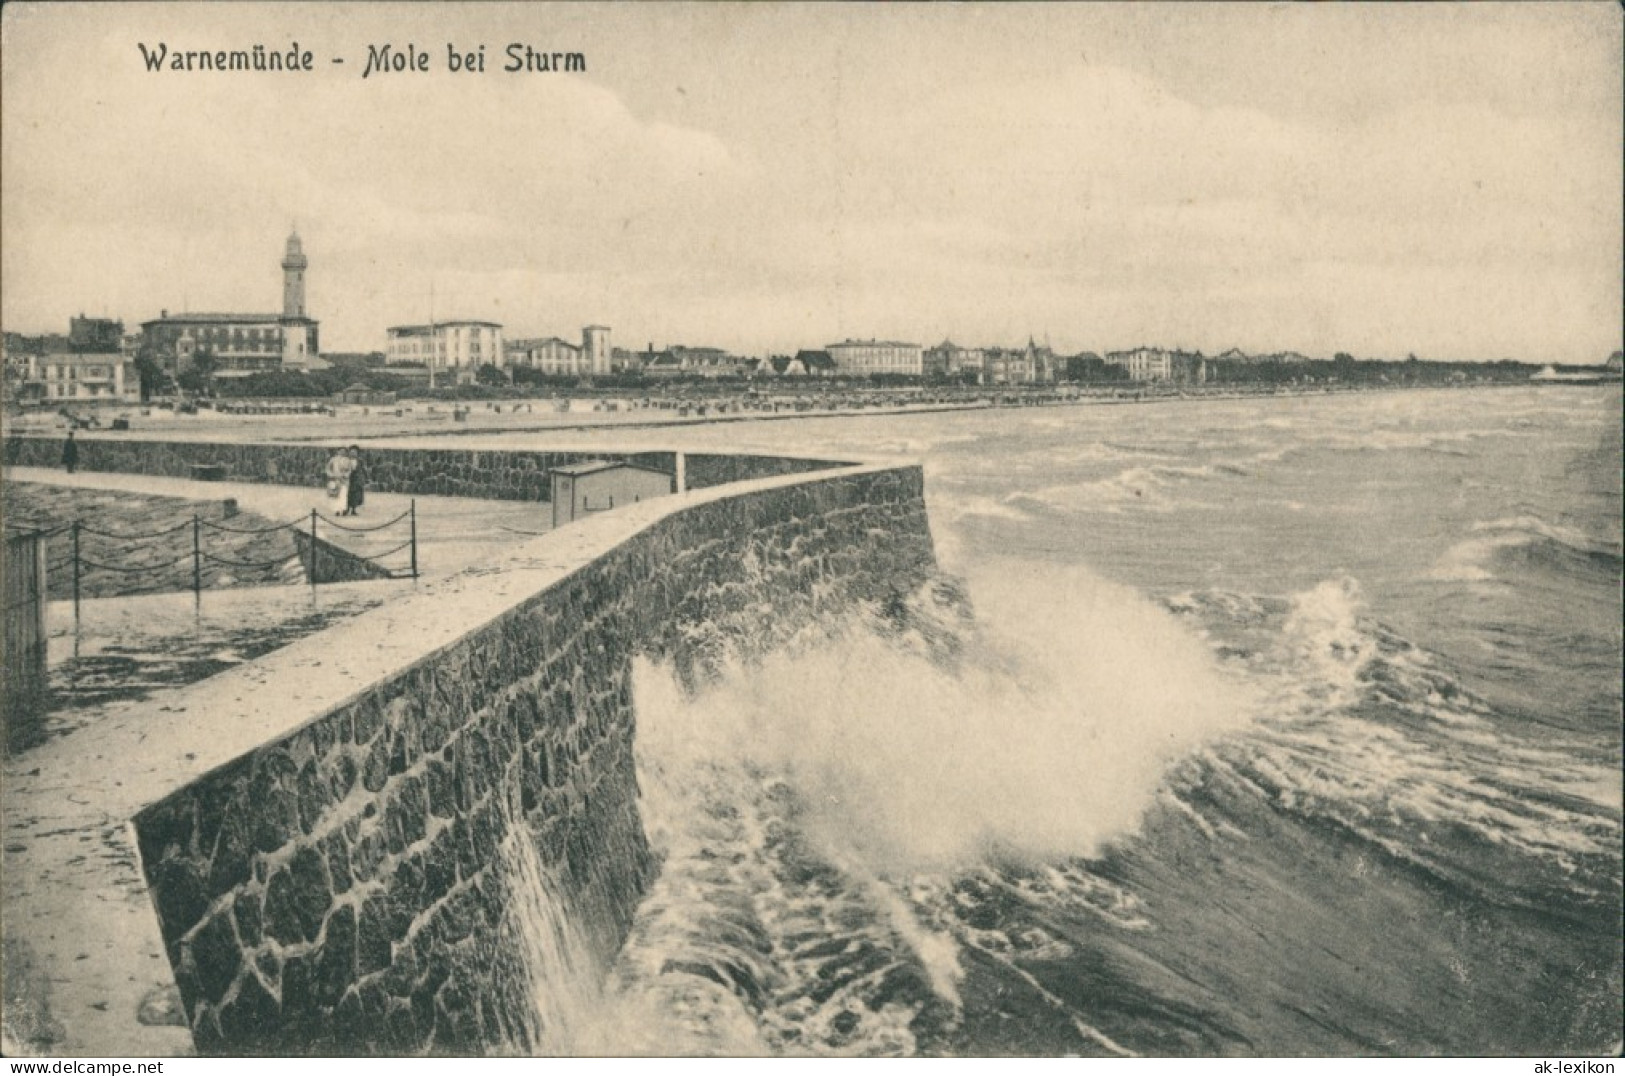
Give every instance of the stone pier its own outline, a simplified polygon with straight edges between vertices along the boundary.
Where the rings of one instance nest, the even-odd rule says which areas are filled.
[[[542,1048],[547,1033],[530,1002],[536,976],[510,938],[516,874],[500,850],[516,839],[535,849],[549,892],[605,963],[621,943],[653,867],[639,814],[633,754],[632,660],[643,655],[691,672],[730,648],[766,650],[815,621],[912,591],[936,567],[918,467],[849,466],[720,485],[617,509],[529,541],[505,556],[195,687],[182,702],[194,719],[196,742],[166,744],[167,789],[150,778],[133,822],[144,876],[196,1047],[206,1053],[475,1053]]]

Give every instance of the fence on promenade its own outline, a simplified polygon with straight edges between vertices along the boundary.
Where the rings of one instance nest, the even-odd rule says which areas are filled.
[[[340,523],[322,516],[314,510],[310,513],[307,530],[294,530],[293,536],[298,554],[310,585],[383,578],[418,578],[419,571],[415,499],[406,511],[392,520],[370,526]],[[330,528],[349,535],[377,534],[405,523],[406,539],[388,549],[362,554],[322,539],[318,532],[318,523],[324,523]],[[408,557],[407,564],[392,567],[384,563],[385,559],[405,553]]]
[[[4,706],[8,719],[34,711],[34,702],[44,694],[47,677],[47,630],[46,619],[47,585],[46,538],[41,531],[8,531],[5,535],[3,588],[4,598],[3,650]]]
[[[310,586],[363,579],[416,579],[420,573],[415,499],[399,516],[365,527],[332,519],[313,509],[307,516],[265,526],[238,526],[193,515],[190,520],[149,532],[119,532],[100,529],[80,520],[32,532],[38,547],[38,592],[44,596],[49,581],[71,594],[76,617],[83,597],[91,590],[114,590],[119,597],[190,590],[200,599],[210,580],[225,572],[292,572],[296,565]],[[219,548],[225,543],[270,539],[281,532],[289,532],[289,552],[252,561]],[[401,534],[404,539],[382,550],[352,549],[321,535],[324,530],[385,540]],[[100,578],[145,576],[147,585],[92,586],[91,573],[105,573]],[[7,540],[7,641],[10,646],[12,586],[11,543]]]

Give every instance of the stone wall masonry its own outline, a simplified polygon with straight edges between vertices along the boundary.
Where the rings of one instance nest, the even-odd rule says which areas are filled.
[[[549,469],[592,459],[623,460],[675,474],[675,452],[606,452],[441,448],[363,447],[368,489],[390,493],[457,496],[502,500],[550,501]],[[224,466],[227,480],[313,486],[322,485],[327,461],[339,444],[252,442],[152,441],[124,437],[78,436],[80,470],[191,478],[196,466]],[[783,457],[698,454],[688,456],[688,487],[703,488],[730,482],[844,466],[841,462]],[[59,467],[62,439],[15,435],[4,439],[4,462],[9,466]]]
[[[685,477],[687,488],[697,489],[779,475],[794,474],[846,466],[844,462],[816,459],[729,454],[687,453],[685,457]]]
[[[368,489],[391,493],[460,496],[502,500],[550,500],[547,470],[562,465],[602,457],[596,453],[511,450],[375,448],[363,450]],[[131,438],[78,436],[80,470],[191,478],[194,466],[223,465],[226,480],[309,486],[322,485],[328,460],[339,445],[138,440]],[[61,439],[17,436],[5,440],[5,462],[9,465],[59,467]],[[610,458],[626,459],[672,473],[676,469],[673,452],[610,454]]]
[[[539,970],[527,963],[512,910],[536,899],[537,882],[514,861],[539,861],[546,901],[578,930],[604,967],[620,946],[654,866],[637,805],[631,668],[635,655],[667,660],[689,674],[720,659],[732,639],[764,651],[826,617],[913,590],[935,566],[919,468],[866,467],[652,500],[566,527],[522,546],[508,570],[447,579],[443,614],[427,635],[460,633],[401,667],[359,671],[367,683],[293,730],[260,743],[138,812],[134,820],[142,866],[197,1046],[202,1053],[475,1053],[537,1050],[548,1033],[533,1001]],[[315,673],[284,698],[297,707],[312,680],[334,676],[315,655],[366,651],[398,621],[435,610],[432,589],[286,649],[286,677],[302,662]],[[277,697],[276,665],[255,678],[256,699]]]

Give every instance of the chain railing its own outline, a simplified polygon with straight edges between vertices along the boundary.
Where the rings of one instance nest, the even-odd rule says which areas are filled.
[[[324,556],[330,561],[340,558],[335,573],[353,578],[419,578],[416,502],[412,499],[407,510],[392,519],[373,525],[346,524],[322,515],[313,508],[309,515],[309,547],[307,573],[312,586],[321,581],[322,572],[319,567]],[[369,534],[383,531],[404,522],[407,526],[407,537],[404,542],[385,551],[362,555],[336,545],[320,542],[317,524],[322,523],[338,531],[351,534]],[[380,563],[384,558],[409,549],[409,564],[404,570],[387,568]],[[366,570],[357,575],[345,570],[344,565],[355,566],[358,562],[370,565],[382,571]]]
[[[69,537],[66,553],[45,559],[46,578],[61,579],[60,572],[71,572],[71,595],[76,619],[80,611],[86,569],[122,575],[161,572],[191,561],[191,589],[199,599],[205,587],[205,564],[245,571],[263,571],[301,562],[311,586],[340,579],[324,579],[318,563],[329,564],[340,557],[347,563],[364,563],[372,567],[352,578],[419,578],[416,508],[414,499],[406,510],[392,519],[368,527],[343,523],[312,510],[308,516],[266,526],[246,527],[226,525],[194,514],[191,519],[166,528],[142,532],[110,531],[88,525],[82,520],[37,528],[41,541],[64,534]],[[293,553],[262,560],[249,560],[210,551],[202,541],[205,531],[242,537],[263,536],[285,531],[297,536]],[[360,553],[320,539],[319,526],[355,535],[380,532],[405,522],[406,540],[380,552]],[[162,540],[181,535],[189,529],[191,541],[170,559],[154,563],[139,555],[155,548],[166,552],[175,546]],[[154,587],[121,591],[120,597],[180,590],[160,578]],[[98,551],[93,555],[85,549],[87,538],[114,544],[111,555]],[[407,567],[391,568],[381,562],[404,551],[410,553]],[[308,553],[299,548],[298,537],[310,539]]]

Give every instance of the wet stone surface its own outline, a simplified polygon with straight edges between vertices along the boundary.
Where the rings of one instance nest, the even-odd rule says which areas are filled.
[[[74,638],[71,626],[54,641],[46,689],[25,708],[7,713],[7,750],[14,754],[25,752],[54,737],[65,736],[97,720],[107,708],[139,701],[212,676],[261,656],[384,602],[385,594],[355,594],[329,599],[322,607],[311,609],[306,595],[297,588],[281,603],[257,602],[255,616],[242,623],[223,622],[218,617],[204,623],[192,616],[156,613],[148,620],[146,635],[122,635],[123,643],[99,637]]]

